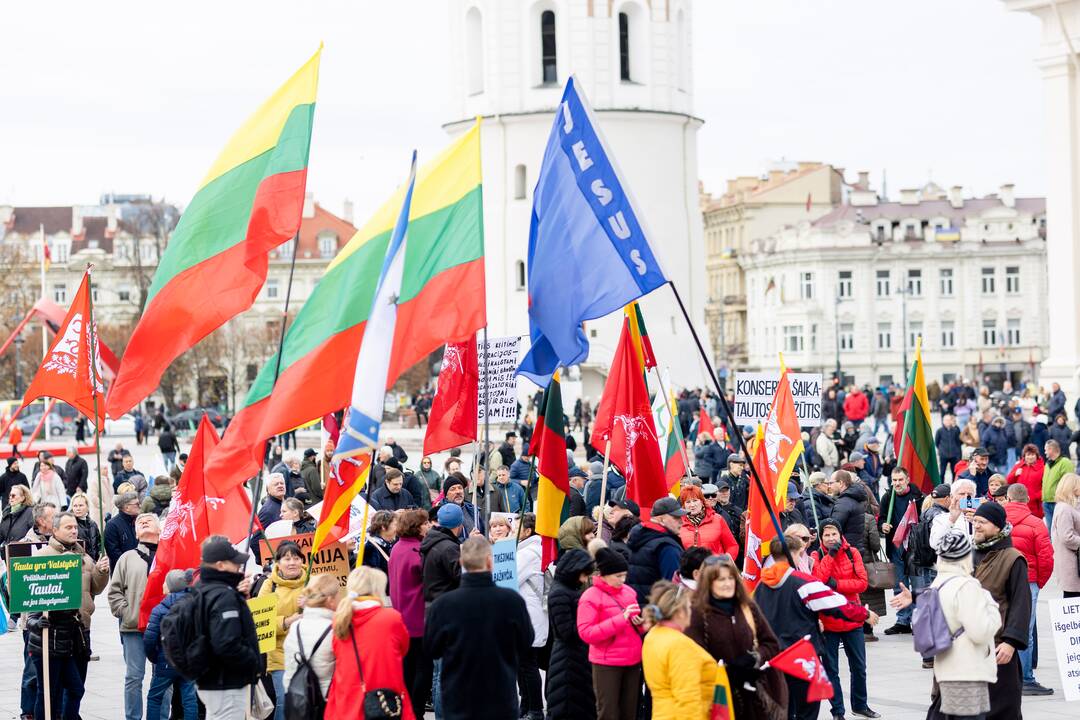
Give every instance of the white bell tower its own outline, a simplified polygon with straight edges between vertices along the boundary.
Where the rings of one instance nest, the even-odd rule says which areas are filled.
[[[692,114],[691,15],[690,0],[451,0],[448,21],[452,42],[448,64],[451,104],[446,130],[453,136],[465,130],[477,115],[485,118],[481,134],[486,248],[487,302],[490,335],[528,334],[526,263],[533,190],[557,105],[568,77],[574,73],[596,112],[598,121],[666,272],[677,285],[706,348],[710,348],[704,314],[706,297],[702,219],[699,207],[696,134],[703,121]],[[670,289],[660,288],[642,301],[644,316],[660,366],[670,366],[673,386],[711,386]],[[621,326],[621,313],[585,325],[591,346],[588,360],[581,367],[581,394],[598,402]],[[574,388],[567,382],[565,405],[573,401]]]

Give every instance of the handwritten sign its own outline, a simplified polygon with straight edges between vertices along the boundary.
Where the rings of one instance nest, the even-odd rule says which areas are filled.
[[[779,371],[771,372],[740,372],[736,373],[734,413],[735,424],[755,426],[766,421],[772,402],[779,378]],[[801,427],[815,427],[821,424],[822,373],[789,373],[793,398],[796,412]]]
[[[77,609],[82,604],[82,556],[73,553],[47,556],[11,557],[8,566],[10,597],[10,613],[21,613]]]
[[[518,590],[516,553],[517,543],[515,537],[496,542],[492,545],[493,561],[493,580],[497,586],[511,589]]]
[[[347,578],[351,570],[347,548],[340,542],[329,543],[311,558],[314,533],[305,534],[291,535],[269,539],[265,541],[270,547],[272,553],[276,553],[278,546],[285,541],[291,541],[298,544],[303,555],[305,564],[310,563],[310,576],[315,576],[321,574],[331,574],[338,578],[341,587],[346,587]]]
[[[478,423],[485,423],[485,393],[488,401],[487,423],[514,423],[517,418],[517,381],[514,373],[517,368],[521,337],[515,336],[497,338],[488,338],[486,349],[482,340],[478,340],[479,393],[478,398]],[[485,374],[485,351],[487,355],[486,363],[488,372]],[[490,386],[487,382],[490,374]]]
[[[1080,701],[1080,598],[1050,599],[1049,604],[1052,629],[1065,701]]]
[[[276,594],[272,593],[268,595],[252,598],[247,601],[255,626],[258,642],[259,653],[268,653],[276,648],[276,609],[278,601]]]

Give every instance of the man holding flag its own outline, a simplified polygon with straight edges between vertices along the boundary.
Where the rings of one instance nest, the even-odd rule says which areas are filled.
[[[924,494],[912,484],[907,470],[898,466],[891,473],[891,486],[882,499],[879,526],[889,558],[896,570],[897,581],[912,589],[922,588],[930,582],[919,575],[909,575],[908,538],[913,525],[919,522]],[[910,632],[913,607],[898,610],[896,624],[884,632],[889,635]]]

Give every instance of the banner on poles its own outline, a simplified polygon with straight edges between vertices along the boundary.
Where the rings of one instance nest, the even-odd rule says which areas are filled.
[[[493,579],[496,586],[518,591],[516,554],[517,542],[515,538],[509,538],[492,544],[493,562]]]
[[[263,540],[270,548],[271,554],[276,553],[277,549],[283,542],[290,541],[294,542],[299,546],[306,564],[310,563],[310,577],[322,574],[331,574],[338,578],[340,587],[344,588],[347,582],[347,578],[351,570],[347,550],[342,542],[333,542],[326,544],[311,558],[311,551],[315,533],[305,533],[274,538]]]
[[[278,599],[275,593],[269,595],[252,598],[247,601],[255,626],[258,643],[258,649],[260,653],[267,653],[273,651],[276,646],[276,626],[275,622]]]
[[[517,422],[517,380],[515,374],[517,368],[521,337],[517,336],[496,338],[488,338],[486,347],[482,338],[477,339],[478,354],[479,388],[477,408],[478,423],[485,423],[485,396],[488,403],[486,422],[492,424]],[[485,372],[485,353],[486,357],[487,372]],[[487,383],[490,374],[490,387]]]
[[[22,613],[77,609],[82,605],[82,556],[72,553],[56,555],[10,558],[8,572],[11,613]]]
[[[745,372],[741,371],[736,373],[735,382],[734,420],[737,425],[749,425],[754,426],[765,421],[768,416],[779,378],[779,372]],[[789,373],[794,404],[800,427],[818,427],[821,423],[822,373]]]
[[[1060,676],[1066,701],[1080,701],[1080,598],[1049,599],[1051,625],[1056,651]]]

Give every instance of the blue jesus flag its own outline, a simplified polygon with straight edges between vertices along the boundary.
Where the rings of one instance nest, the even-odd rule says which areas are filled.
[[[646,235],[612,157],[604,145],[592,112],[572,76],[558,106],[534,194],[528,250],[528,283],[531,348],[516,371],[545,388],[557,367],[577,365],[586,359],[590,347],[581,323],[619,311],[624,305],[668,282]]]

